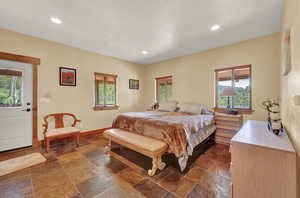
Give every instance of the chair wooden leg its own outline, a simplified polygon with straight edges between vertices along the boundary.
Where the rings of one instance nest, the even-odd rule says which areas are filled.
[[[77,147],[79,147],[80,141],[80,133],[79,133],[75,135]]]
[[[46,152],[49,152],[50,148],[50,140],[48,139],[45,140],[46,148]]]

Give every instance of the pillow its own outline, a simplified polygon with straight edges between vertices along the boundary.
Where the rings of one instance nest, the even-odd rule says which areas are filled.
[[[214,113],[214,112],[210,110],[206,107],[202,106],[202,112],[200,113],[204,114],[213,115]]]
[[[179,106],[179,112],[185,113],[198,114],[202,114],[203,110],[203,106],[202,104],[194,103],[179,103],[178,108]]]
[[[175,101],[167,101],[159,103],[159,107],[158,110],[161,111],[169,111],[174,112],[176,110],[177,104],[179,102]]]

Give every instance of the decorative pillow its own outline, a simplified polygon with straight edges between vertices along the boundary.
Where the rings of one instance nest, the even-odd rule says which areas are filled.
[[[201,114],[205,114],[212,115],[214,114],[214,112],[210,110],[206,107],[202,106],[202,110]]]
[[[202,114],[203,112],[203,106],[202,104],[194,103],[179,103],[178,108],[179,106],[179,112],[187,113],[196,114]]]
[[[159,105],[159,106],[158,110],[161,111],[167,111],[174,112],[177,106],[177,103],[179,102],[175,101],[164,101],[166,102],[161,102]]]

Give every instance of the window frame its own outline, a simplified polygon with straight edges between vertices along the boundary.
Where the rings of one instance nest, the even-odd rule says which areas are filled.
[[[173,79],[172,75],[168,75],[170,76],[164,76],[155,78],[156,97],[155,98],[156,103],[157,103],[161,102],[159,100],[159,85],[158,87],[159,80],[168,79],[170,78],[172,82],[172,90],[173,88]]]
[[[108,74],[96,72],[94,72],[95,93],[94,100],[95,100],[94,104],[94,108],[93,108],[95,111],[100,110],[115,110],[119,109],[119,106],[117,104],[117,77],[119,76],[112,74]],[[104,101],[104,105],[98,104],[97,103],[99,100],[99,89],[98,84],[99,86],[98,80],[95,78],[98,76],[103,76],[104,78],[104,100],[106,100],[105,87],[106,82],[105,79],[107,77],[113,77],[115,80],[115,104],[113,105],[107,105]]]
[[[250,103],[250,107],[248,108],[230,108],[236,110],[243,114],[251,114],[255,111],[251,108],[253,107],[252,104],[252,65],[250,64],[248,65],[244,65],[232,67],[223,68],[219,69],[215,69],[215,107],[215,111],[220,112],[226,112],[230,109],[222,107],[218,107],[218,72],[224,71],[231,70],[232,74],[232,80],[231,78],[232,83],[232,87],[235,87],[233,86],[234,82],[234,70],[241,69],[249,69],[249,79],[250,95],[250,99],[249,97]]]

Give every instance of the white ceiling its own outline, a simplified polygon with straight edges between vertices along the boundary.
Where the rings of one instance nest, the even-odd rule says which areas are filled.
[[[149,64],[184,55],[189,54],[251,38],[257,37],[280,31],[280,26],[283,7],[283,0],[1,0],[0,7],[0,28],[3,28],[85,49],[138,63]],[[50,23],[50,17],[57,17],[64,21],[61,25]],[[216,32],[211,32],[210,27],[218,23],[222,28]],[[142,50],[148,50],[149,54],[141,54]]]

